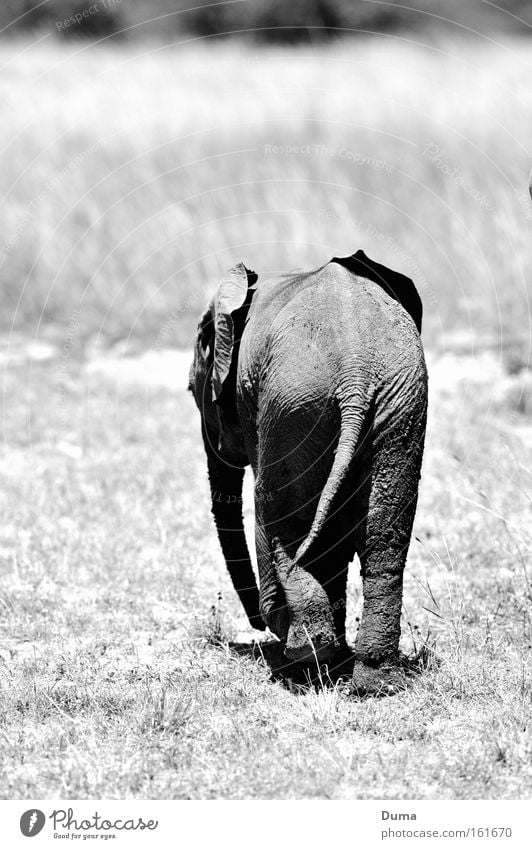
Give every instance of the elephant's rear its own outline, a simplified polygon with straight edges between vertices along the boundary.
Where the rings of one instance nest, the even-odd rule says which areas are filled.
[[[426,366],[419,332],[414,321],[401,304],[374,282],[353,276],[346,269],[333,263],[321,271],[316,282],[316,315],[325,316],[323,355],[327,361],[332,393],[339,413],[339,426],[335,454],[310,533],[299,553],[308,555],[314,540],[318,539],[326,521],[338,508],[346,492],[354,496],[358,538],[368,545],[368,537],[382,530],[389,542],[393,537],[392,526],[401,525],[398,536],[407,546],[416,503],[426,424],[428,386]]]
[[[382,531],[384,540],[404,550],[411,527],[424,437],[426,405],[426,373],[420,339],[413,321],[400,305],[372,281],[356,278],[334,262],[313,274],[293,280],[291,290],[285,277],[280,288],[265,289],[246,330],[249,347],[242,350],[243,377],[241,384],[248,416],[255,416],[256,428],[250,452],[256,476],[256,508],[263,538],[264,562],[274,561],[286,594],[290,594],[291,576],[299,575],[297,587],[307,586],[308,605],[314,600],[322,612],[323,625],[316,639],[324,647],[342,627],[347,566],[357,549],[363,560],[367,546],[375,546],[376,530]],[[293,611],[287,649],[297,658],[308,652],[303,626],[298,631],[297,615]],[[334,625],[330,621],[315,578],[328,594]]]
[[[321,418],[336,408],[340,414],[375,412],[375,427],[384,428],[411,408],[426,405],[427,376],[420,336],[413,320],[403,307],[376,283],[353,275],[343,266],[333,262],[315,272],[266,282],[256,295],[243,343],[243,370],[249,378],[247,388],[256,398],[260,395],[259,406],[267,421],[285,418],[288,425],[295,416]]]

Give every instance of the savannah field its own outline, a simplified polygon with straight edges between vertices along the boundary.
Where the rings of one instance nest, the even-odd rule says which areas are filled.
[[[531,570],[532,378],[529,372],[532,208],[527,190],[532,132],[532,54],[526,41],[429,43],[397,37],[291,49],[193,43],[179,46],[67,43],[0,42],[2,232],[0,240],[2,408],[0,563],[0,797],[5,798],[459,798],[529,798],[532,787],[532,575]],[[406,692],[384,699],[348,699],[344,679],[324,669],[313,683],[285,668],[274,643],[249,630],[227,576],[211,519],[198,415],[186,387],[188,355],[197,319],[221,272],[241,259],[258,272],[316,266],[359,249],[413,278],[425,303],[424,337],[430,376],[429,424],[418,512],[405,580],[403,651],[418,656],[420,670]],[[355,635],[362,591],[355,563],[350,578],[348,637]],[[245,504],[247,529],[253,531],[250,499]]]

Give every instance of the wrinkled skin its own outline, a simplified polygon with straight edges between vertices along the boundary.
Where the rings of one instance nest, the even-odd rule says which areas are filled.
[[[347,650],[345,639],[346,587],[348,565],[357,553],[362,571],[364,606],[355,645],[354,692],[367,693],[397,689],[400,676],[398,657],[403,573],[416,506],[426,421],[427,377],[420,338],[421,304],[411,281],[377,265],[360,252],[349,259],[333,261],[315,271],[262,280],[240,264],[222,282],[199,326],[190,386],[202,415],[202,428],[212,492],[212,508],[226,562],[252,625],[263,628],[265,623],[285,644],[286,657],[296,661],[329,660]],[[243,469],[250,462],[255,476],[256,546],[261,593],[256,588],[242,524],[241,501]]]

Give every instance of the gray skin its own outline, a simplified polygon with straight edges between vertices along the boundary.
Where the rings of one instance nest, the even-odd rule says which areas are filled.
[[[212,496],[212,511],[229,571],[252,625],[264,629],[264,623],[284,642],[287,659],[304,662],[329,661],[348,652],[345,640],[346,586],[348,566],[356,552],[361,564],[364,605],[354,649],[353,689],[360,694],[395,690],[402,683],[398,659],[403,573],[415,513],[426,423],[427,376],[420,336],[421,304],[411,281],[373,262],[360,251],[352,257],[336,260],[312,272],[299,272],[260,281],[240,263],[223,280],[200,323],[189,383],[200,411]],[[241,502],[243,472],[250,463],[255,477],[256,548],[261,592],[257,591],[243,529]]]

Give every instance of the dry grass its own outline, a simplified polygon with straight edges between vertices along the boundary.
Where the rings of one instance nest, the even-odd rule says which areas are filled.
[[[468,360],[433,360],[431,419],[419,511],[406,580],[403,649],[419,649],[430,630],[427,668],[406,693],[388,699],[348,700],[339,681],[334,687],[300,688],[271,678],[269,666],[247,653],[242,643],[251,638],[226,574],[209,516],[206,478],[193,401],[184,391],[128,385],[73,366],[64,392],[55,391],[61,356],[47,363],[12,366],[7,372],[0,551],[2,575],[0,661],[0,724],[4,761],[0,782],[1,797],[278,798],[513,798],[531,795],[531,594],[529,581],[531,433],[512,406],[519,379],[509,384],[491,359],[483,363],[484,378],[468,374]],[[349,637],[353,640],[361,588],[354,568],[348,609]],[[453,388],[444,382],[454,364]]]

